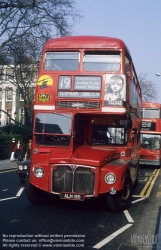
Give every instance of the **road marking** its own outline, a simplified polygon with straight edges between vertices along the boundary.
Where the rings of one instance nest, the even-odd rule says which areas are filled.
[[[152,189],[156,180],[158,176],[159,175],[160,169],[158,169],[152,181],[148,190],[147,191],[147,196],[149,197]]]
[[[112,240],[120,234],[126,230],[134,224],[128,224],[124,226],[112,234],[101,241],[94,246],[93,248],[99,249],[100,248]]]
[[[132,197],[141,198],[148,198],[146,196],[134,195],[132,195]]]
[[[139,180],[137,181],[142,182],[146,182],[148,179],[148,177],[142,177],[137,179]]]
[[[24,189],[24,187],[21,187],[17,194],[16,193],[16,197],[12,197],[3,199],[0,199],[0,201],[3,201],[13,199],[20,197],[20,196],[22,193]]]
[[[150,177],[151,175],[151,173],[147,172],[143,175]],[[153,175],[155,175],[155,172],[158,170],[156,169],[155,169],[152,174]]]
[[[129,210],[125,210],[123,211],[129,223],[134,223],[134,221],[128,211]]]
[[[24,189],[24,187],[21,187],[16,196],[16,197],[20,197],[20,196]]]
[[[125,216],[130,224],[128,224],[121,228],[115,232],[98,243],[92,248],[100,249],[103,246],[108,243],[120,234],[126,230],[133,225],[134,221],[128,211],[129,210],[125,210],[123,211],[125,215]],[[160,170],[155,169],[153,172],[152,177],[151,175],[148,181],[144,187],[140,195],[133,195],[133,197],[140,198],[131,202],[133,203],[133,204],[141,201],[145,199],[149,196],[157,177],[158,177]],[[147,193],[148,194],[144,195],[146,192],[147,189]]]
[[[140,195],[141,196],[146,195],[144,196],[149,197],[150,195],[150,193],[152,189],[156,179],[158,177],[160,169],[156,170],[158,169],[155,169],[149,179],[144,187],[141,192]]]
[[[139,202],[147,198],[148,197],[142,197],[142,198],[132,201],[132,204]]]
[[[6,200],[18,198],[19,197],[9,197],[11,198],[0,199],[0,201],[5,201]]]
[[[144,195],[145,195],[147,189],[150,184],[153,177],[153,174],[149,179],[146,184],[142,190],[140,194],[141,196]]]

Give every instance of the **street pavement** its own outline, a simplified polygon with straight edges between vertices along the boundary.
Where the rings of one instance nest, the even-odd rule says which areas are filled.
[[[17,167],[17,162],[16,161],[12,162],[11,163],[9,159],[6,160],[4,160],[0,161],[0,171],[10,170],[18,168]]]

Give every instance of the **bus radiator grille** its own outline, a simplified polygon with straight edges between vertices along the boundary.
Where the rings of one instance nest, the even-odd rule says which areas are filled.
[[[87,195],[93,195],[94,191],[94,172],[92,172],[90,168],[87,168],[78,166],[74,166],[74,168],[71,166],[57,166],[57,170],[53,170],[52,183],[52,192],[56,193],[60,193],[61,191],[68,192],[72,192],[83,193]]]
[[[79,101],[58,101],[57,103],[57,107],[60,108],[69,108],[84,109],[100,109],[100,102],[85,102],[81,101],[83,102]]]

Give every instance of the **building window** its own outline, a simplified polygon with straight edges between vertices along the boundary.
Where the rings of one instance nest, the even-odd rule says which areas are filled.
[[[13,91],[12,89],[7,89],[6,92],[6,101],[12,101]]]
[[[3,80],[4,78],[4,72],[1,68],[0,73],[0,80]]]
[[[20,123],[22,123],[23,125],[24,121],[24,109],[20,109],[19,112],[19,119]]]
[[[14,80],[14,73],[12,72],[7,72],[6,79],[7,80]]]
[[[24,99],[22,93],[20,93],[20,101],[24,101]]]
[[[7,112],[10,116],[6,115],[6,123],[8,126],[11,122],[11,118],[10,120],[11,114],[12,116],[12,110],[10,109],[5,110],[7,111]]]
[[[2,100],[2,89],[0,89],[0,103]]]

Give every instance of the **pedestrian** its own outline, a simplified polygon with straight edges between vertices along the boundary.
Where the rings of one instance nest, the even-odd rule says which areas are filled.
[[[16,144],[15,139],[16,138],[13,138],[11,144],[10,142],[9,149],[11,154],[10,158],[10,162],[13,162],[15,160],[14,155],[14,149]]]
[[[31,158],[31,154],[32,140],[30,138],[27,144],[27,151],[26,149],[27,158],[30,159]]]
[[[20,139],[15,146],[14,152],[15,152],[17,160],[17,163],[21,162],[23,158],[23,147],[20,141]]]

